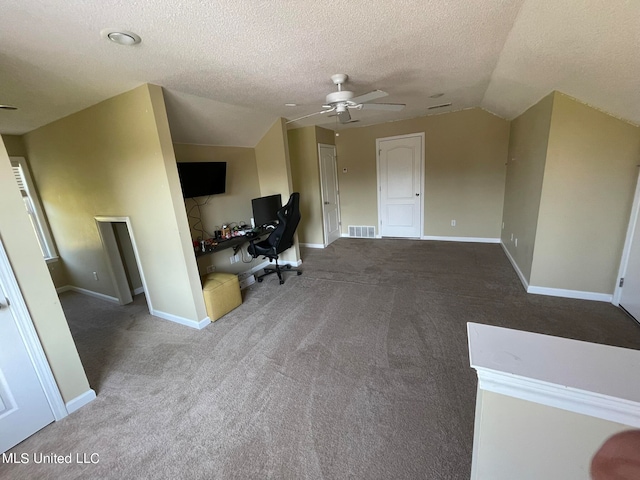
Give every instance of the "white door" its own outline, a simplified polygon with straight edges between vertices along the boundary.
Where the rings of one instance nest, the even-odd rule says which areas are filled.
[[[624,277],[624,282],[621,290],[621,294],[619,304],[623,308],[638,321],[640,322],[640,217],[635,222],[634,234],[631,239],[628,260]]]
[[[4,452],[55,420],[54,416],[20,332],[10,304],[6,294],[7,290],[3,284],[1,278],[7,275],[1,275],[0,280],[0,453]],[[4,265],[0,262],[0,269],[6,269]]]
[[[320,173],[324,230],[324,237],[325,247],[340,237],[340,225],[339,196],[337,178],[336,152],[334,146],[319,144],[319,151]]]
[[[422,174],[424,135],[419,134],[377,139],[378,159],[379,230],[381,236],[404,237],[420,237],[422,232]]]

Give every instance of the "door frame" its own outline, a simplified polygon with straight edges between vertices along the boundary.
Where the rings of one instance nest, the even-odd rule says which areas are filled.
[[[635,234],[636,228],[640,228],[640,172],[636,183],[636,187],[628,226],[620,264],[618,274],[615,285],[614,292],[612,299],[612,304],[619,307],[619,304],[622,293],[622,287],[620,287],[620,279],[625,277],[630,255],[632,241]]]
[[[57,422],[68,415],[67,409],[35,328],[2,241],[0,238],[0,280],[5,288],[11,302],[10,306],[19,332],[41,385],[54,417]]]
[[[118,249],[112,224],[115,223],[126,223],[128,234],[132,244],[135,259],[138,270],[144,291],[146,300],[150,313],[153,312],[153,308],[148,290],[145,276],[142,267],[137,246],[135,239],[130,217],[122,216],[96,216],[94,218],[104,249],[107,267],[117,294],[118,302],[122,305],[133,301],[126,276],[125,269],[122,257]]]
[[[325,227],[326,225],[326,221],[324,209],[324,192],[323,185],[325,181],[323,172],[321,155],[320,151],[321,147],[325,147],[332,148],[334,153],[334,169],[333,169],[336,188],[337,205],[337,209],[340,234],[342,235],[341,213],[340,200],[340,192],[338,180],[337,157],[337,150],[335,145],[319,143],[317,144],[318,158],[318,162],[320,178],[321,207],[322,215],[323,238],[324,246],[325,247],[329,246],[328,239],[328,234]]]
[[[395,140],[413,137],[420,137],[421,141],[420,181],[420,195],[421,199],[420,204],[420,235],[416,238],[422,238],[424,234],[425,199],[424,198],[425,174],[426,165],[425,162],[425,132],[418,132],[414,133],[387,137],[376,138],[376,161],[377,183],[376,191],[377,195],[377,233],[376,238],[382,238],[380,224],[382,216],[381,191],[380,152],[380,143],[384,141]]]

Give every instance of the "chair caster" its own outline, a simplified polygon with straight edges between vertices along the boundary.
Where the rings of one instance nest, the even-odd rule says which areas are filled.
[[[258,283],[260,283],[264,280],[262,278],[257,278]]]
[[[280,285],[284,284],[284,280],[281,280],[279,281]]]
[[[297,276],[299,276],[303,273],[300,271],[299,271],[297,272]]]
[[[286,267],[287,269],[291,269],[292,268],[290,264],[287,264]]]

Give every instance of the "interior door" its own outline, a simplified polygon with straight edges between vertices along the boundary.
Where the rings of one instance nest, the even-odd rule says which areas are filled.
[[[379,223],[380,236],[405,237],[413,238],[421,236],[422,198],[423,135],[411,135],[377,140],[378,152]]]
[[[336,150],[334,146],[319,144],[319,156],[321,179],[321,188],[323,207],[324,239],[325,247],[340,237],[340,226],[339,195],[337,177]]]
[[[9,449],[45,426],[54,421],[54,416],[15,320],[10,303],[6,298],[6,288],[0,281],[0,453],[5,452]],[[4,268],[0,263],[0,268]]]
[[[631,242],[628,261],[624,278],[619,304],[623,308],[638,321],[640,322],[640,222],[638,218],[635,223],[635,229]]]

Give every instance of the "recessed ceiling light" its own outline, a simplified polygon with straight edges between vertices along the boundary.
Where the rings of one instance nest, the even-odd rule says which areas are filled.
[[[294,107],[299,106],[295,103],[285,103],[285,106],[290,107]]]
[[[444,96],[444,93],[437,93],[429,96],[431,97],[429,98],[438,98]]]
[[[451,106],[453,104],[450,102],[448,103],[447,103],[431,106],[427,107],[428,110],[435,109],[437,109]]]
[[[0,109],[7,110],[17,110],[18,108],[18,107],[10,105],[2,104],[0,104]]]
[[[141,38],[135,33],[123,30],[111,29],[105,29],[101,31],[101,35],[106,38],[115,43],[122,45],[130,46],[138,44],[141,42]]]

